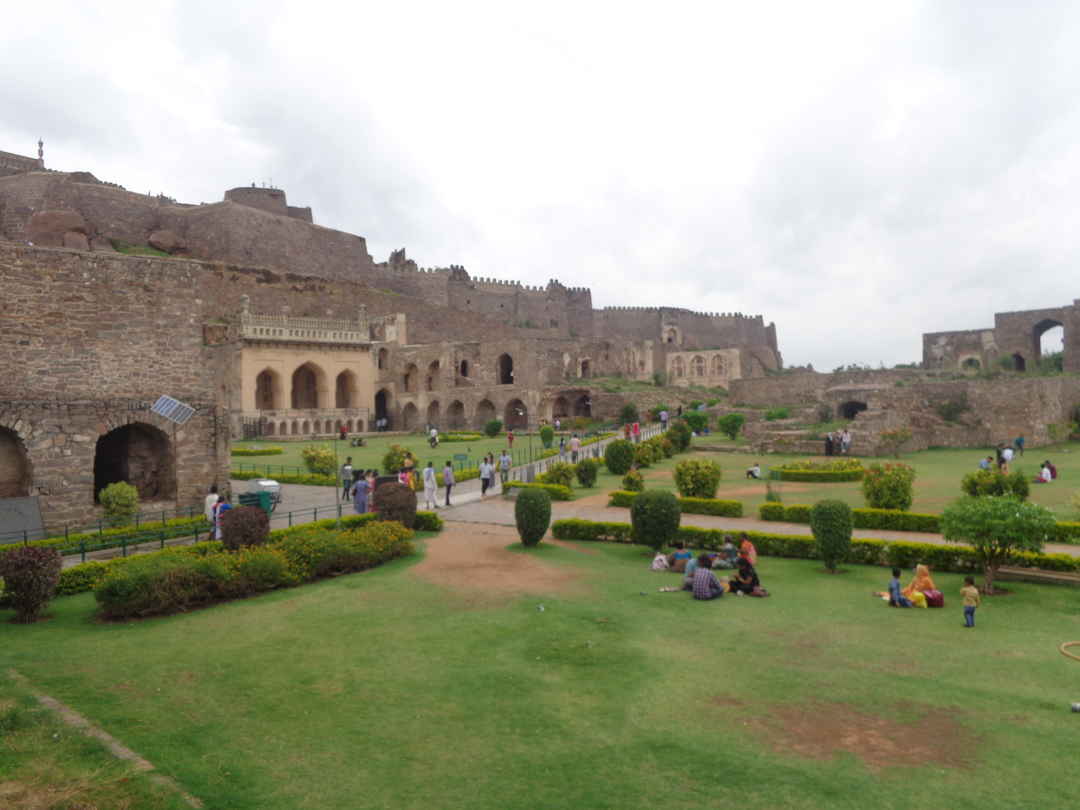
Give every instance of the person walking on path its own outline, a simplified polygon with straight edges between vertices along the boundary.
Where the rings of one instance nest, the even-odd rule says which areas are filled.
[[[512,450],[514,439],[513,429],[508,429],[507,433],[507,437],[508,447]]]
[[[492,465],[489,463],[488,456],[484,456],[479,466],[479,471],[481,483],[481,498],[483,498],[491,484],[491,477],[493,472]]]
[[[960,590],[963,600],[964,626],[972,629],[975,625],[975,614],[976,608],[980,605],[981,599],[978,589],[975,585],[973,577],[967,576],[964,581],[964,585]]]
[[[366,479],[362,477],[357,480],[353,490],[354,511],[358,514],[362,514],[368,512],[368,483]]]
[[[659,415],[659,419],[661,426],[661,431],[666,431],[668,427],[669,415],[668,411],[666,409],[660,411]]]
[[[581,441],[576,434],[573,434],[570,443],[571,459],[572,463],[576,464],[578,460],[578,456],[581,446]]]
[[[451,506],[450,500],[452,488],[455,482],[452,465],[450,460],[447,459],[443,472],[445,491],[445,504],[447,507]]]
[[[369,469],[366,474],[362,476],[367,482],[368,486],[368,501],[369,511],[375,512],[375,502],[377,478],[377,469]]]
[[[559,447],[559,457],[561,461],[565,459],[566,449],[566,443],[565,436],[560,436]]]
[[[500,457],[499,462],[500,481],[503,488],[507,483],[509,478],[509,474],[512,463],[511,458],[507,451],[504,449]]]
[[[204,504],[204,514],[208,522],[212,524],[214,521],[214,507],[220,499],[218,492],[218,486],[215,484],[210,487],[209,494],[205,497]]]
[[[347,457],[345,462],[341,468],[340,475],[343,488],[342,495],[342,500],[348,500],[353,483],[353,470],[351,457]]]
[[[437,509],[436,496],[436,490],[437,486],[436,475],[433,467],[433,463],[429,461],[423,472],[423,477],[425,508],[433,511]]]
[[[1014,445],[1017,452],[1020,456],[1024,456],[1025,437],[1022,435],[1017,437],[1014,441]]]
[[[832,432],[827,432],[824,442],[825,446],[825,456],[832,456],[834,447],[833,446],[833,436]]]
[[[228,494],[224,494],[220,499],[213,507],[214,539],[220,541],[223,537],[223,528],[222,523],[224,514],[232,508]]]

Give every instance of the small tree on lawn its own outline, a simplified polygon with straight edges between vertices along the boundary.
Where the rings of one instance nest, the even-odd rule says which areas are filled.
[[[636,497],[631,507],[631,520],[635,541],[650,546],[658,551],[668,545],[678,531],[681,515],[680,505],[673,493],[657,490],[644,491]]]
[[[900,463],[890,463],[882,465],[876,463],[869,466],[865,471],[862,484],[863,493],[869,507],[881,509],[909,510],[913,499],[913,483],[915,476],[915,470],[908,465]]]
[[[108,485],[99,491],[99,501],[104,509],[106,517],[111,525],[125,525],[131,523],[138,512],[139,504],[139,497],[137,488],[127,482],[119,481]]]
[[[551,448],[555,434],[554,428],[550,425],[544,425],[540,427],[539,434],[541,442],[544,448],[547,449]]]
[[[997,570],[1019,552],[1039,552],[1055,528],[1055,518],[1050,511],[1041,506],[1024,502],[1012,496],[963,497],[945,509],[941,521],[942,533],[947,541],[970,544],[974,548],[984,574],[984,589],[987,594],[994,594],[994,581]]]
[[[636,405],[631,402],[627,402],[621,408],[618,417],[618,422],[620,425],[637,422],[639,421],[639,413]]]
[[[903,445],[912,439],[913,435],[910,429],[906,427],[898,428],[898,429],[883,431],[879,434],[879,441],[883,450],[899,459],[900,450]]]
[[[811,510],[810,519],[811,529],[817,546],[817,550],[829,573],[836,573],[837,565],[845,559],[850,549],[853,524],[851,508],[844,502],[836,500],[824,500],[816,503]]]
[[[523,545],[529,547],[537,545],[544,536],[549,528],[551,515],[551,502],[550,495],[544,490],[537,488],[532,488],[520,490],[515,503],[515,521],[518,533]]]
[[[729,413],[718,418],[717,423],[718,430],[732,440],[736,439],[742,429],[745,422],[745,415],[738,413]]]

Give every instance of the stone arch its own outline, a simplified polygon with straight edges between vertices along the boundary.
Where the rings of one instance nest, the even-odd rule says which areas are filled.
[[[429,403],[427,410],[427,421],[429,424],[437,427],[440,426],[441,410],[440,403],[436,400]]]
[[[665,328],[663,335],[663,341],[668,344],[679,344],[680,341],[678,329],[674,327]]]
[[[414,363],[410,363],[405,368],[402,379],[404,392],[415,392],[416,390],[419,373],[418,366]]]
[[[570,403],[566,396],[560,395],[554,401],[552,405],[552,418],[565,418],[569,416],[571,411]]]
[[[283,394],[281,378],[278,372],[270,368],[265,368],[256,376],[255,385],[255,406],[257,410],[275,410],[283,407]]]
[[[686,376],[686,372],[684,360],[681,356],[676,356],[672,361],[672,376],[676,378],[683,378]]]
[[[135,486],[142,500],[175,499],[176,489],[175,456],[170,438],[164,431],[152,425],[141,422],[134,422],[118,427],[99,437],[95,448],[94,471],[94,502],[102,489],[112,483],[123,481]]]
[[[304,420],[301,424],[301,431],[302,435],[311,435],[311,424],[309,420]]]
[[[591,363],[589,359],[585,359],[581,361],[580,368],[580,378],[584,379],[590,377],[591,369]]]
[[[441,368],[440,361],[436,360],[429,364],[425,381],[425,386],[427,391],[434,391],[438,389],[440,380],[440,370]]]
[[[365,422],[361,419],[357,419],[355,422],[355,432],[365,432]],[[350,432],[354,431],[353,430],[352,426],[354,421],[350,420]]]
[[[1037,323],[1033,328],[1033,344],[1034,356],[1041,358],[1049,354],[1063,353],[1065,342],[1065,329],[1062,322],[1048,317]],[[1055,344],[1059,342],[1055,338],[1054,330],[1060,330],[1060,348]],[[1045,342],[1053,344],[1048,346],[1044,349]],[[1047,336],[1051,337],[1049,341],[1045,340]]]
[[[980,359],[975,356],[966,356],[961,360],[960,365],[962,369],[967,370],[976,371],[980,369],[982,365]]]
[[[501,385],[513,384],[514,378],[513,360],[510,354],[504,353],[498,357],[497,364],[497,383]]]
[[[387,368],[389,363],[389,351],[384,347],[378,350],[377,355],[377,368],[381,370]]]
[[[406,431],[412,431],[417,427],[419,418],[419,412],[417,406],[411,402],[405,405],[402,409],[402,428]]]
[[[528,424],[528,412],[527,407],[521,399],[516,398],[509,401],[506,405],[504,411],[504,423],[508,429],[525,429]]]
[[[334,425],[332,419],[326,419],[324,422],[324,433],[330,434],[334,433]]]
[[[18,433],[8,427],[0,427],[0,499],[29,496],[32,483],[32,466],[24,443]]]
[[[299,424],[300,424],[298,420],[293,420],[291,424],[290,431],[290,435],[299,435]]]
[[[592,418],[592,400],[587,394],[583,394],[575,400],[574,407],[574,417]]]
[[[325,407],[326,373],[316,364],[310,361],[301,365],[292,373],[291,406],[294,409],[312,409]]]
[[[1018,352],[1012,355],[1011,360],[1012,358],[1013,369],[1016,371],[1022,372],[1026,371],[1026,361],[1023,355]]]
[[[704,357],[700,355],[695,355],[690,362],[691,375],[697,377],[704,377],[705,375],[706,363]]]
[[[496,412],[494,404],[489,399],[484,399],[477,404],[474,414],[474,423],[477,428],[482,428],[490,421],[496,418]]]
[[[374,399],[374,414],[377,419],[385,418],[389,421],[390,415],[389,411],[392,401],[392,395],[387,389],[383,388],[376,393]]]
[[[840,418],[850,420],[855,418],[857,414],[868,409],[866,402],[851,400],[845,402],[838,406],[837,413]]]
[[[716,354],[711,357],[710,364],[710,376],[717,377],[721,377],[726,376],[726,361],[723,355]]]
[[[266,423],[265,428],[265,435],[270,436],[275,436],[275,423],[271,421]]]
[[[358,407],[358,393],[357,376],[352,370],[345,370],[338,374],[336,378],[335,389],[335,408],[344,408]]]
[[[459,368],[459,375],[463,378],[468,378],[470,369],[469,361],[467,359],[463,359],[460,363]]]
[[[447,428],[454,430],[464,428],[466,423],[465,418],[465,409],[463,403],[458,400],[454,400],[447,409]]]

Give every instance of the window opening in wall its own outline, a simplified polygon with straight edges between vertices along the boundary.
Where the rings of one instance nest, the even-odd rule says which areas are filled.
[[[29,495],[32,479],[31,467],[26,449],[17,433],[7,428],[0,428],[0,498],[24,497]]]
[[[857,414],[868,409],[867,403],[856,401],[849,401],[840,405],[838,409],[839,416],[844,419],[854,419]]]
[[[513,362],[512,357],[508,354],[503,354],[498,358],[497,369],[498,384],[513,384],[514,380]]]
[[[461,377],[466,378],[469,376],[469,364],[467,360],[462,360],[459,368]]]

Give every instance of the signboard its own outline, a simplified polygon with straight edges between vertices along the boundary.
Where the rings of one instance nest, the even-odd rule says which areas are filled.
[[[195,409],[191,406],[181,402],[168,396],[162,396],[159,397],[151,408],[151,412],[155,413],[172,422],[178,425],[183,425],[194,415]]]
[[[469,457],[467,454],[457,453],[453,455],[454,461],[462,462],[467,461]]]
[[[31,540],[42,539],[45,535],[37,495],[28,497],[6,498],[0,499],[0,543],[11,543],[20,542],[25,538]]]

